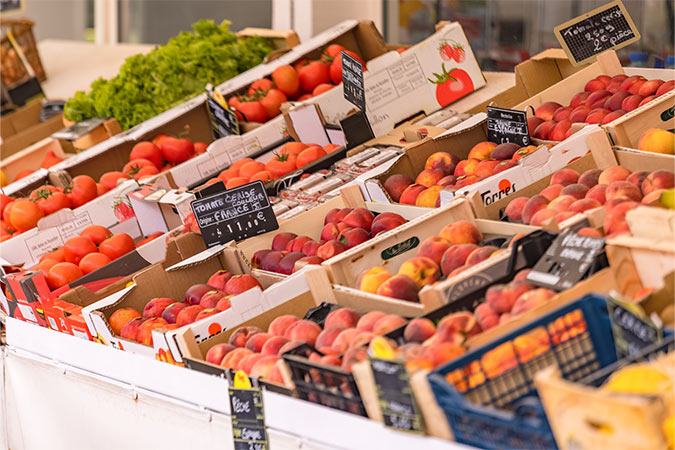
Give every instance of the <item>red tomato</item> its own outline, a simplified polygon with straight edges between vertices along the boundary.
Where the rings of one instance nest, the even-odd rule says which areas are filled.
[[[84,275],[78,266],[72,263],[66,262],[61,262],[52,266],[49,271],[45,274],[48,286],[53,290],[54,290],[71,283]]]
[[[80,232],[80,236],[84,237],[92,241],[97,246],[101,244],[105,240],[112,236],[112,232],[108,229],[100,225],[91,225],[86,227]]]
[[[188,160],[195,154],[195,151],[193,143],[187,139],[179,139],[168,137],[162,141],[160,149],[164,158],[171,163],[178,164]]]
[[[293,67],[296,71],[296,72],[300,70],[303,67],[309,64],[311,61],[307,59],[303,58],[293,63]]]
[[[331,89],[336,86],[332,85],[334,84],[327,83],[323,83],[319,85],[312,91],[312,96],[316,96]]]
[[[4,220],[0,220],[0,236],[10,235],[13,234],[13,230]]]
[[[331,81],[336,85],[342,83],[342,60],[341,55],[339,58],[335,58],[330,66],[329,71]],[[354,58],[361,63],[364,71],[366,71],[366,65],[364,61],[355,53],[348,50],[345,50],[346,53]]]
[[[97,197],[97,191],[96,182],[90,177],[86,175],[80,175],[73,178],[70,185],[66,190],[71,204],[71,208],[76,208],[85,204],[93,199]]]
[[[45,156],[40,166],[42,168],[49,168],[57,164],[63,160],[54,154],[53,150],[49,150]]]
[[[230,97],[227,102],[230,107],[236,109],[241,102],[240,101],[236,96],[232,96],[234,97]]]
[[[330,153],[340,148],[342,148],[342,146],[330,143],[323,146],[323,148],[326,153]]]
[[[161,232],[157,232],[150,235],[136,244],[136,248],[138,248],[147,243],[165,234]]]
[[[297,95],[299,90],[299,78],[297,70],[288,64],[283,66],[280,66],[275,69],[272,74],[272,78],[277,88],[281,91],[288,97],[293,97]]]
[[[260,96],[265,94],[268,91],[274,87],[272,81],[264,78],[259,80],[254,81],[250,86],[246,94],[250,97]]]
[[[7,195],[3,194],[0,193],[0,213],[2,213],[7,205],[15,200],[14,198]]]
[[[154,175],[158,174],[160,172],[154,167],[143,167],[138,171],[134,177],[134,179],[138,180],[142,180],[153,176]]]
[[[65,193],[58,191],[51,191],[47,189],[38,191],[35,202],[42,210],[45,216],[53,213],[61,209],[70,207],[70,201]]]
[[[311,98],[314,96],[311,94],[305,94],[297,98],[297,101],[303,101]]]
[[[236,161],[229,166],[228,170],[233,169],[239,170],[242,166],[250,162],[254,161],[253,159],[249,158],[243,158]]]
[[[219,179],[225,182],[229,181],[229,179],[240,176],[239,175],[239,170],[230,168],[225,170],[221,171],[217,177]]]
[[[306,93],[310,93],[319,85],[323,83],[330,83],[330,76],[328,67],[323,63],[316,61],[306,66],[301,68],[298,74],[301,90]]]
[[[152,143],[156,146],[161,149],[163,143],[165,139],[169,137],[168,135],[164,134],[158,134],[152,139]]]
[[[309,147],[309,145],[299,142],[288,142],[282,146],[279,150],[279,154],[287,153],[287,154],[295,156],[295,157],[305,149]]]
[[[111,259],[107,256],[101,253],[96,252],[94,253],[90,253],[84,256],[81,260],[78,265],[80,269],[85,275],[90,273],[102,267],[111,262]]]
[[[30,175],[34,172],[34,170],[26,169],[28,170],[23,170],[18,172],[14,179],[14,181],[16,181],[26,177]]]
[[[5,205],[2,212],[2,218],[8,225],[9,226],[15,229],[16,229],[11,223],[10,217],[10,213],[16,200],[12,200]]]
[[[277,89],[270,89],[264,97],[259,101],[265,110],[267,118],[272,118],[277,116],[280,112],[281,104],[287,101],[287,99],[283,92]]]
[[[64,244],[64,257],[66,262],[70,262],[74,264],[79,264],[80,260],[86,255],[97,251],[96,245],[88,238],[81,236],[76,236],[67,240]]]
[[[39,220],[45,215],[41,208],[32,201],[27,199],[19,199],[6,206],[11,208],[9,212],[9,221],[5,220],[7,222],[16,230],[22,232],[34,228]]]
[[[276,154],[273,158],[266,163],[266,170],[271,173],[274,178],[279,178],[283,176],[296,170],[296,156],[292,154],[280,152],[281,153]]]
[[[195,155],[199,155],[205,153],[209,145],[203,142],[194,142]]]
[[[239,170],[239,177],[249,178],[253,176],[257,173],[265,169],[265,164],[261,162],[257,161],[252,161],[242,166]]]
[[[41,271],[45,274],[58,262],[51,259],[46,259],[44,260],[39,262],[37,266],[37,269]]]
[[[317,146],[312,146],[302,151],[298,156],[296,162],[296,167],[299,169],[304,166],[326,155],[326,153],[321,147]]]
[[[127,233],[118,233],[102,242],[99,246],[99,252],[104,254],[112,260],[116,259],[135,249],[135,245],[133,240]]]
[[[237,109],[239,113],[241,113],[243,117],[244,121],[249,122],[264,123],[267,119],[267,115],[265,109],[260,102],[256,101],[250,102],[244,102],[240,103]]]
[[[140,159],[144,159],[152,162],[154,166],[159,170],[162,166],[162,153],[159,147],[151,142],[139,142],[133,147],[129,156],[129,160],[132,161]]]
[[[338,44],[332,44],[324,49],[321,60],[330,64],[334,59],[341,57],[341,52],[346,49],[342,46]]]
[[[50,259],[56,262],[64,262],[65,260],[64,251],[63,247],[60,247],[55,250],[45,254],[41,256],[39,260],[40,262],[46,260],[46,259]]]
[[[114,171],[110,172],[107,172],[102,175],[99,180],[99,183],[108,191],[112,190],[117,186],[118,180],[123,179],[129,179],[129,176],[125,172],[119,171]]]
[[[439,105],[443,107],[474,91],[474,85],[468,73],[461,69],[454,68],[448,73],[443,63],[442,66],[442,74],[433,74],[437,79],[431,82],[436,85],[436,98]]]
[[[242,177],[234,177],[227,181],[226,185],[226,189],[230,189],[247,184],[248,184],[249,180],[248,178]]]
[[[267,170],[262,170],[255,174],[254,176],[250,177],[249,182],[260,181],[264,183],[273,179],[271,172]]]
[[[36,200],[40,195],[44,196],[46,192],[62,192],[62,190],[54,186],[48,185],[43,185],[38,188],[33,190],[30,194],[28,198],[32,200]]]
[[[96,183],[97,191],[97,196],[100,196],[105,194],[105,193],[109,191],[99,182]]]

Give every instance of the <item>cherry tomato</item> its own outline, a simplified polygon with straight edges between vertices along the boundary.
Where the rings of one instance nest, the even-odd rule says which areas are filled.
[[[133,147],[129,156],[129,160],[132,161],[142,159],[150,161],[157,169],[161,169],[163,161],[162,160],[162,153],[159,147],[151,142],[139,142]]]
[[[301,90],[306,93],[310,93],[319,85],[325,83],[330,83],[330,75],[328,67],[323,63],[316,61],[304,67],[302,67],[298,73]]]
[[[261,103],[257,101],[253,101],[251,102],[244,102],[240,103],[237,109],[242,116],[244,121],[247,122],[264,123],[267,119],[267,114],[265,109]]]
[[[78,266],[72,263],[66,262],[61,262],[52,266],[49,271],[45,274],[48,286],[53,290],[69,284],[73,282],[84,275]]]
[[[267,118],[271,118],[275,117],[280,114],[280,110],[282,103],[287,102],[287,99],[283,92],[277,89],[269,89],[266,94],[260,101],[261,104],[265,110]]]
[[[93,253],[97,251],[96,245],[88,238],[81,236],[76,236],[67,240],[64,245],[64,257],[66,262],[70,262],[77,265],[84,256],[90,253]]]
[[[99,246],[99,252],[104,254],[112,260],[116,259],[135,249],[135,245],[133,240],[127,233],[118,233],[102,242]]]
[[[6,207],[11,207],[9,214],[9,224],[16,230],[21,232],[29,230],[35,227],[38,221],[44,216],[44,212],[37,204],[30,200],[26,199],[20,199],[11,203]]]
[[[287,97],[292,98],[298,94],[300,84],[299,83],[299,78],[298,73],[295,68],[289,65],[284,65],[276,68],[272,74],[272,79],[279,90],[284,93]]]
[[[195,154],[194,144],[189,139],[179,139],[168,137],[162,141],[160,149],[164,158],[171,163],[178,164],[188,160]]]
[[[304,166],[326,155],[326,153],[321,147],[317,146],[312,146],[302,151],[298,156],[296,162],[296,167],[299,169]]]
[[[108,191],[113,189],[117,186],[118,180],[122,179],[123,180],[127,180],[131,177],[124,172],[120,171],[113,171],[111,172],[107,172],[102,175],[99,180],[99,183]]]
[[[90,253],[84,256],[81,260],[78,265],[80,269],[85,275],[94,271],[102,267],[111,262],[111,259],[107,256],[101,253],[96,252],[94,253]]]
[[[80,232],[80,236],[87,238],[93,242],[97,246],[101,244],[105,240],[112,236],[112,232],[108,229],[100,225],[89,225]]]
[[[71,204],[71,208],[76,208],[85,204],[93,199],[97,197],[97,191],[96,182],[90,177],[86,175],[80,175],[73,178],[70,185],[66,190],[68,196]]]

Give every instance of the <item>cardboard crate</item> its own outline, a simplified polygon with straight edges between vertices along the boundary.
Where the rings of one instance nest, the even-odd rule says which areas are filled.
[[[0,159],[4,160],[10,156],[46,138],[63,127],[62,120],[62,114],[58,114],[50,118],[43,122],[39,121],[42,109],[42,99],[33,101],[11,113],[2,116],[0,120],[0,133],[2,140],[0,147]]]
[[[4,156],[0,161],[0,168],[11,184],[2,189],[4,192],[15,193],[17,189],[11,185],[20,171],[31,170],[40,174],[35,173],[30,175],[31,179],[39,178],[45,180],[49,171],[40,167],[47,153],[51,151],[58,157],[64,160],[73,155],[66,152],[59,140],[48,137],[8,156]]]

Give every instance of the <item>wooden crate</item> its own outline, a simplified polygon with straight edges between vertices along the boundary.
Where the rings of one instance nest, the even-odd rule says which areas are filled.
[[[675,89],[659,97],[613,121],[609,124],[603,126],[610,137],[614,145],[624,147],[637,149],[639,140],[641,136],[647,129],[654,128],[658,128],[666,130],[671,130],[675,128]]]

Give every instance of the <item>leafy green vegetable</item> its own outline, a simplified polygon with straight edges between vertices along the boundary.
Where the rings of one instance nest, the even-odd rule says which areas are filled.
[[[210,20],[202,20],[192,25],[193,32],[182,32],[163,46],[159,46],[146,55],[135,55],[126,59],[117,76],[109,80],[101,78],[93,82],[89,94],[79,91],[65,103],[64,112],[66,118],[73,121],[79,121],[94,117],[115,117],[124,131],[162,112],[203,91],[207,83],[217,85],[261,63],[263,59],[272,49],[270,40],[254,36],[239,40],[229,29],[230,22],[224,20],[219,26]]]

